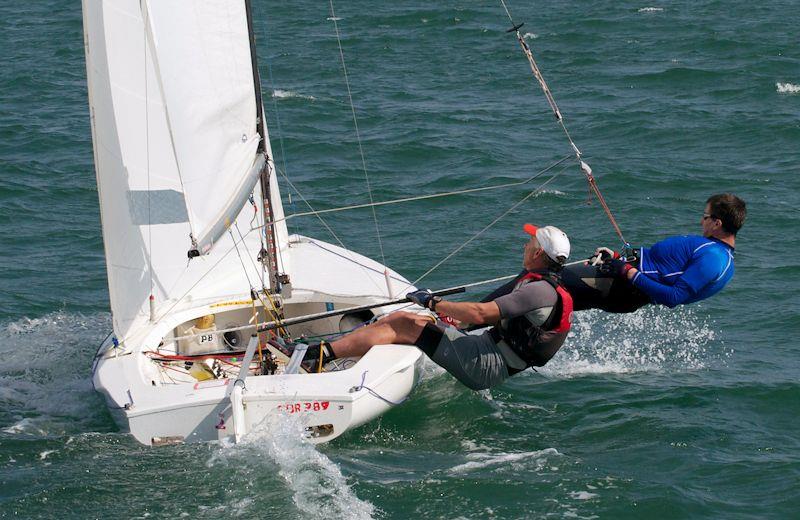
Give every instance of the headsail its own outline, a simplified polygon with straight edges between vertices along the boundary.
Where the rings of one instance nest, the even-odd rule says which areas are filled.
[[[192,291],[192,298],[223,295],[197,294],[197,283],[233,243],[224,233],[236,219],[256,185],[265,159],[257,148],[262,139],[257,130],[257,103],[253,75],[245,0],[168,1],[142,0],[83,0],[88,84],[97,175],[115,333],[123,339],[136,321],[149,317],[147,301],[152,289],[158,305],[164,305]],[[209,256],[187,262],[187,252],[194,246]],[[273,180],[273,207],[281,208],[277,186]],[[247,208],[241,229],[248,229],[251,212]],[[226,245],[211,249],[216,241]]]

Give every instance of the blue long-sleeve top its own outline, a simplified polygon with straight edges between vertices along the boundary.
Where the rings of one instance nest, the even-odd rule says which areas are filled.
[[[639,271],[631,281],[632,284],[646,294],[653,302],[665,305],[671,308],[677,305],[691,303],[710,297],[720,291],[734,275],[733,253],[735,249],[716,239],[693,235],[670,237],[647,248],[642,248]]]

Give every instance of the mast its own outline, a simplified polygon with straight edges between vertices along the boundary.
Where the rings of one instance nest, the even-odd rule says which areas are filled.
[[[260,173],[260,181],[263,213],[265,222],[274,223],[274,214],[271,201],[270,178],[272,171],[272,160],[267,153],[266,141],[267,137],[260,79],[259,73],[252,13],[252,5],[251,0],[244,0],[246,13],[250,47],[252,72],[255,93],[257,116],[257,128],[261,138],[257,151],[264,154],[265,159],[264,166]],[[278,272],[277,249],[274,226],[269,224],[264,227],[266,243],[266,250],[262,249],[259,254],[259,259],[267,268],[269,276],[271,293],[280,293],[282,285],[289,282],[288,276]]]

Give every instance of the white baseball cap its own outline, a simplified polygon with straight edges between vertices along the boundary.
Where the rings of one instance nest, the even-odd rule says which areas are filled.
[[[527,233],[536,238],[548,257],[555,261],[563,264],[569,256],[571,247],[567,235],[561,230],[553,226],[538,227],[531,224],[525,224],[522,229]]]

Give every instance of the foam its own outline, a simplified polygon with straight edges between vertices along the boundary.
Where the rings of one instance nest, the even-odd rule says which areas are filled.
[[[533,33],[527,32],[523,35],[523,39],[528,40],[534,39],[538,39],[538,35]]]
[[[789,83],[785,83],[777,82],[776,84],[777,92],[780,93],[792,94],[796,94],[800,93],[800,85]]]
[[[312,518],[338,518],[350,520],[372,519],[376,508],[369,502],[358,498],[352,490],[337,465],[308,441],[304,433],[303,415],[270,414],[238,444],[227,443],[209,459],[208,465],[225,464],[243,465],[257,464],[259,468],[264,468],[264,456],[278,467],[278,473],[288,486],[292,494],[292,499],[298,510]]]
[[[559,190],[553,189],[545,189],[540,191],[539,191],[535,194],[534,194],[532,198],[538,198],[539,196],[546,195],[564,196],[566,194],[565,193]]]
[[[272,97],[279,99],[289,99],[293,98],[304,99],[314,101],[317,99],[313,96],[301,94],[293,91],[278,89],[274,89],[272,95]]]
[[[44,460],[50,455],[54,453],[56,453],[57,450],[44,450],[39,454],[39,458],[40,460]]]
[[[644,12],[648,13],[655,12],[663,12],[665,8],[657,7],[644,7],[637,10],[641,13]]]
[[[585,491],[574,491],[570,493],[570,497],[577,500],[589,500],[598,496],[598,494]]]
[[[462,473],[494,466],[503,466],[523,462],[533,461],[536,470],[540,470],[547,466],[548,458],[562,455],[554,448],[548,448],[541,450],[526,452],[509,453],[475,452],[467,453],[466,458],[470,461],[450,468],[449,473]]]
[[[578,375],[604,373],[625,373],[651,371],[678,371],[704,369],[712,359],[731,356],[731,351],[722,350],[712,354],[708,349],[709,345],[715,338],[715,332],[707,319],[694,309],[683,307],[672,310],[657,306],[647,306],[634,313],[626,314],[610,314],[599,311],[584,311],[575,313],[573,326],[565,346],[546,366],[538,370],[543,374],[555,377],[569,377]]]
[[[14,424],[3,429],[2,432],[12,435],[17,435],[24,434],[36,436],[44,436],[48,433],[44,429],[40,428],[32,418],[23,418]]]
[[[35,319],[25,318],[9,323],[0,328],[0,388],[0,398],[4,403],[4,408],[16,422],[2,430],[4,434],[43,437],[85,430],[85,423],[104,419],[105,409],[91,387],[90,365],[97,346],[111,327],[109,314],[87,316],[59,311]]]

